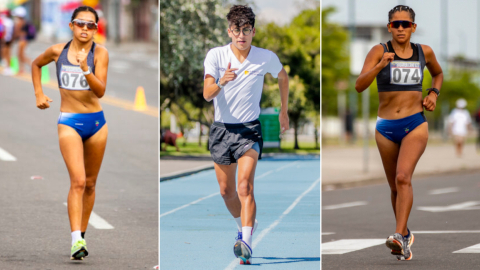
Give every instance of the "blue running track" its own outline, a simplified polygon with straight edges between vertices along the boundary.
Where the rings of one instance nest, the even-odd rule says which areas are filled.
[[[255,182],[255,197],[257,205],[257,218],[259,225],[253,236],[253,266],[239,265],[239,260],[233,255],[233,247],[237,233],[236,223],[228,211],[219,193],[219,189],[214,170],[210,170],[160,183],[160,270],[203,269],[241,269],[247,267],[258,269],[320,269],[320,160],[318,155],[314,157],[297,159],[268,159],[259,161],[256,171]]]

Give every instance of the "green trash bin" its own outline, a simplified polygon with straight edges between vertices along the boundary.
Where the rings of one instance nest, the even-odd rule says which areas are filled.
[[[262,128],[263,144],[263,148],[280,148],[280,132],[279,113],[279,109],[271,107],[269,108],[265,108],[261,109],[260,117],[258,118],[261,123]]]

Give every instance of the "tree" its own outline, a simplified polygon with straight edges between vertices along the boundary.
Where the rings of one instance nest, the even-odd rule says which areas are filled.
[[[189,121],[196,121],[208,126],[211,124],[204,119],[205,108],[212,106],[203,99],[203,62],[209,49],[225,44],[226,38],[225,29],[227,29],[226,12],[218,0],[172,0],[160,2],[160,54],[161,58],[160,65],[161,88],[160,99],[161,104],[167,97],[184,113]],[[199,110],[195,115],[184,107],[186,101]]]

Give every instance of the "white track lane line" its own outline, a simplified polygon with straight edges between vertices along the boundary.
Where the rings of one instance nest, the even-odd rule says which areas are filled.
[[[17,159],[15,157],[5,150],[1,148],[0,149],[0,160],[5,161],[16,161]]]
[[[196,204],[201,201],[220,194],[221,193],[217,192],[204,197],[203,197],[197,200],[184,205],[167,212],[160,215],[160,217],[167,216],[165,215],[171,214],[177,211],[192,205]],[[278,169],[276,170],[274,170],[268,171],[257,177],[255,177],[255,181],[256,180],[260,179],[274,172],[279,171]],[[280,169],[283,169],[293,165],[294,162],[286,166],[281,167]]]
[[[341,239],[343,240],[334,241],[326,243],[322,243],[321,250],[322,255],[331,254],[343,254],[375,246],[380,245],[385,243],[385,239]]]
[[[325,206],[323,208],[323,210],[331,210],[345,208],[359,206],[367,205],[368,203],[365,201],[358,201],[354,202],[340,204],[327,206]]]
[[[455,251],[452,253],[480,253],[480,244],[476,244],[476,245],[471,246],[460,250]]]
[[[320,178],[319,178],[305,191],[298,197],[295,200],[281,215],[278,219],[273,222],[269,227],[261,231],[259,235],[255,238],[252,244],[252,249],[254,249],[258,244],[271,230],[277,226],[280,222],[300,201],[303,197],[307,194],[320,182]],[[239,259],[235,259],[224,269],[226,270],[230,270],[234,269],[238,264],[239,266]]]
[[[480,230],[459,230],[457,231],[452,230],[448,231],[412,231],[412,233],[419,234],[449,234],[466,233],[480,233]]]
[[[111,225],[105,220],[92,211],[90,216],[89,223],[91,225],[95,228],[98,229],[113,229],[115,228]],[[65,201],[64,205],[67,206],[67,204]]]
[[[431,195],[436,195],[449,193],[458,192],[460,189],[457,187],[448,187],[450,188],[446,188],[430,190],[429,193]]]

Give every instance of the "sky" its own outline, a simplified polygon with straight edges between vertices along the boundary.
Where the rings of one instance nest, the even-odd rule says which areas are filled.
[[[254,0],[256,7],[257,5],[257,10],[254,10],[257,20],[269,22],[274,22],[279,25],[283,25],[287,24],[306,7],[311,7],[313,6],[312,2],[317,2],[321,0]]]
[[[412,42],[430,45],[438,58],[440,53],[441,37],[441,31],[447,31],[448,39],[447,45],[449,57],[463,54],[467,59],[476,60],[480,60],[480,45],[478,41],[480,30],[479,22],[480,18],[480,1],[474,0],[394,0],[356,0],[355,19],[359,24],[376,24],[385,25],[388,21],[388,13],[390,9],[399,4],[407,5],[413,9],[416,15],[415,20],[417,24],[417,31],[412,36]],[[345,25],[348,23],[348,4],[351,0],[322,0],[322,8],[333,6],[337,8],[337,12],[328,17],[330,21]],[[442,22],[445,18],[441,14],[441,2],[446,2],[448,9],[447,22],[448,26],[447,29],[442,29]]]

